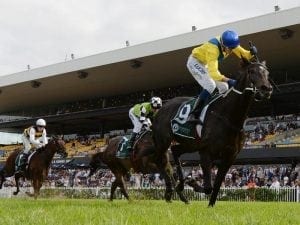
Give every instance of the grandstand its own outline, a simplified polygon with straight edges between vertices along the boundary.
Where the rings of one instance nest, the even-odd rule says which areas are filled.
[[[287,115],[293,115],[300,112],[300,68],[298,63],[300,59],[300,47],[298,42],[300,33],[300,7],[279,11],[265,15],[192,32],[164,39],[73,60],[0,77],[0,131],[9,132],[21,132],[25,127],[30,125],[39,117],[44,117],[48,123],[47,130],[50,135],[58,133],[84,135],[96,134],[100,136],[95,146],[102,145],[105,134],[113,130],[121,130],[125,132],[132,127],[128,117],[128,109],[135,103],[148,100],[153,95],[161,96],[165,101],[176,96],[187,95],[195,95],[199,92],[199,88],[188,72],[185,65],[188,56],[193,48],[228,28],[236,29],[241,36],[241,44],[246,47],[249,40],[253,41],[259,51],[260,58],[267,60],[267,64],[270,69],[270,74],[280,90],[275,89],[272,99],[267,102],[254,103],[249,116],[253,117]],[[232,58],[228,58],[226,63],[220,68],[226,75],[234,74],[237,69],[237,62]],[[280,141],[285,142],[284,138],[269,136],[262,142],[256,142],[257,146],[263,146],[268,142],[273,142],[280,146]],[[82,152],[83,155],[91,150],[91,146],[82,146],[75,141],[75,146],[79,147],[74,153]],[[300,159],[300,153],[298,145],[285,152],[294,151],[291,160]],[[299,142],[299,133],[288,136],[290,144]],[[252,160],[260,156],[252,152],[247,155]],[[265,154],[266,159],[270,156],[270,152]],[[73,144],[67,144],[71,150]],[[244,158],[245,162],[248,158]]]

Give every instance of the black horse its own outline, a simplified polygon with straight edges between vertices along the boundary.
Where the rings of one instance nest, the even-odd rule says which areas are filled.
[[[44,180],[47,178],[50,165],[53,158],[56,153],[60,154],[62,156],[66,158],[67,154],[65,146],[65,143],[61,137],[53,137],[48,144],[43,147],[39,149],[32,155],[27,169],[25,174],[16,174],[15,178],[17,190],[12,194],[17,195],[19,192],[19,178],[24,177],[27,179],[32,181],[34,192],[33,194],[26,192],[26,194],[33,197],[36,199],[39,194],[40,189]],[[18,155],[22,149],[17,149],[9,155],[6,161],[4,168],[0,172],[0,179],[1,177],[0,186],[0,190],[6,177],[14,176],[15,170],[15,162]]]
[[[123,138],[122,136],[118,136],[113,138],[109,140],[108,146],[103,150],[93,155],[90,162],[90,167],[91,167],[89,176],[95,173],[95,171],[101,167],[101,162],[105,163],[113,173],[116,179],[112,184],[111,189],[110,200],[113,201],[114,193],[117,187],[119,187],[123,195],[129,200],[129,196],[127,192],[126,187],[124,180],[130,169],[133,168],[135,172],[139,172],[145,174],[158,172],[162,173],[161,168],[156,161],[155,148],[153,140],[151,131],[145,131],[141,137],[134,146],[134,154],[129,158],[116,158],[116,152],[118,151],[119,145]],[[166,193],[170,192],[169,190],[175,182],[175,180],[173,176],[168,180],[165,179],[166,187]],[[179,192],[178,194],[182,202],[188,203],[188,200],[184,196],[182,192]],[[166,198],[167,202],[171,200]]]
[[[183,190],[183,182],[184,180],[179,158],[181,154],[189,152],[199,152],[201,157],[200,161],[204,176],[204,187],[203,189],[206,194],[211,194],[209,202],[209,206],[214,206],[222,182],[228,170],[235,160],[243,145],[244,139],[243,124],[246,118],[251,103],[254,99],[258,100],[270,98],[272,91],[272,86],[269,81],[268,77],[269,73],[265,63],[243,61],[241,69],[238,74],[236,87],[231,89],[213,102],[208,107],[202,131],[201,138],[191,139],[173,134],[170,123],[183,103],[192,98],[188,97],[178,97],[170,100],[161,108],[154,119],[153,125],[154,141],[164,167],[168,168],[168,163],[166,160],[166,153],[172,141],[178,142],[170,147],[176,164],[180,182],[175,190]],[[213,188],[211,184],[211,170],[213,162],[218,162],[218,171]]]

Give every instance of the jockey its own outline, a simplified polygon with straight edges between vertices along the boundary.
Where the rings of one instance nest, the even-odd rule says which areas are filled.
[[[22,153],[20,154],[17,167],[16,173],[21,172],[23,172],[24,168],[25,164],[26,166],[28,156],[31,149],[37,149],[45,146],[48,142],[46,131],[45,126],[46,128],[46,121],[43,119],[38,119],[35,126],[31,126],[28,128],[24,130],[22,137],[23,145],[24,149]]]
[[[147,125],[147,120],[152,118],[162,106],[162,102],[161,98],[157,97],[152,97],[150,102],[146,102],[139,104],[134,105],[129,111],[129,116],[134,126],[133,131],[129,140],[127,149],[132,152],[134,142],[137,135],[141,130],[143,126],[143,124]]]
[[[218,68],[218,64],[224,59],[233,53],[239,58],[244,58],[250,61],[253,56],[257,54],[257,50],[255,46],[251,46],[250,51],[248,51],[241,47],[238,34],[234,31],[230,30],[226,30],[220,37],[212,38],[207,42],[200,46],[193,49],[191,54],[188,59],[187,63],[187,67],[189,71],[203,89],[199,95],[195,103],[191,113],[189,117],[188,116],[188,121],[199,121],[198,119],[201,112],[203,106],[206,101],[210,99],[211,95],[216,87],[219,91],[219,93],[223,93],[227,91],[231,87],[235,86],[237,80],[231,79],[220,73]]]

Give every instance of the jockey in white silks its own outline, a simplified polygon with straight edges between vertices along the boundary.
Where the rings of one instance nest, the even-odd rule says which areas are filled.
[[[31,126],[24,130],[22,137],[23,146],[24,148],[19,157],[17,161],[18,161],[17,165],[16,166],[16,173],[23,172],[25,168],[27,161],[28,156],[31,149],[38,149],[45,146],[48,142],[46,130],[46,121],[43,119],[38,119],[35,125]]]

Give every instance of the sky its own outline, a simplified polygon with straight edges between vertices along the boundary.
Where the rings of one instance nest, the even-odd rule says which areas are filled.
[[[27,64],[31,69],[71,60],[71,53],[76,58],[81,58],[87,56],[117,49],[124,48],[127,39],[131,46],[184,33],[191,32],[192,26],[201,29],[274,12],[274,6],[278,5],[282,10],[300,6],[300,0],[253,0],[249,1],[235,0],[184,0],[125,0],[68,0],[0,0],[0,76],[27,70]]]

